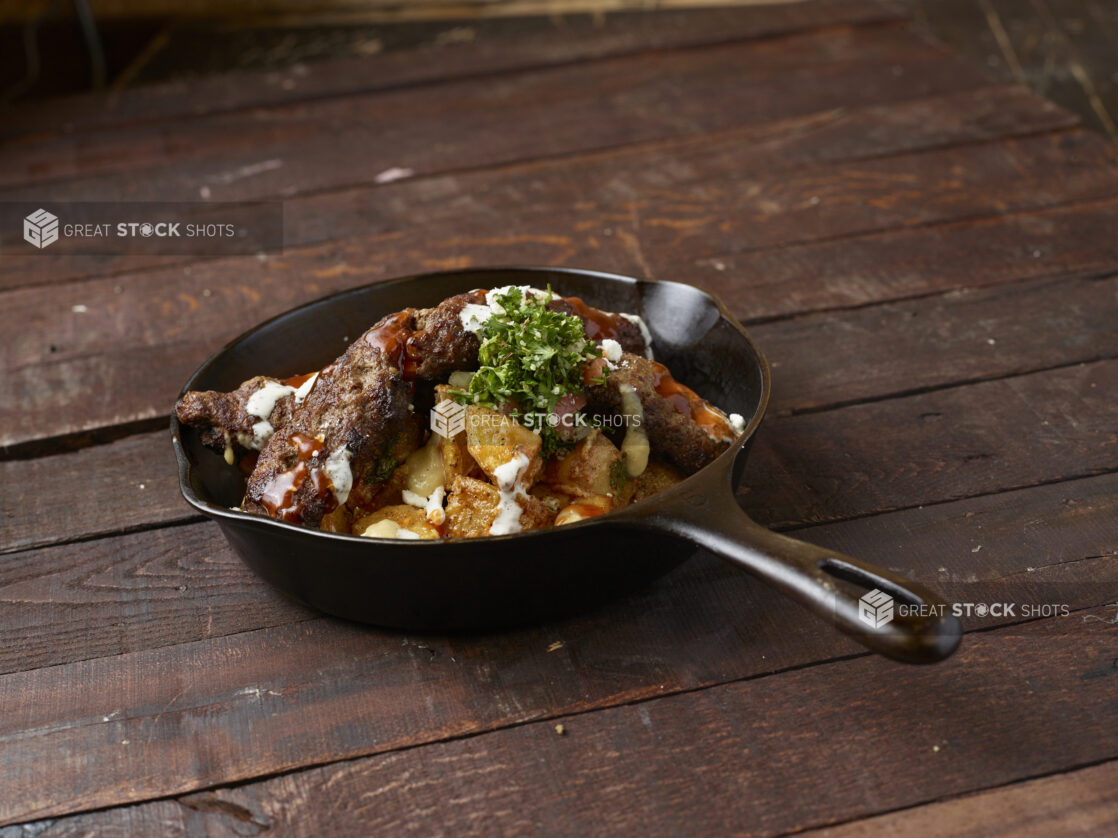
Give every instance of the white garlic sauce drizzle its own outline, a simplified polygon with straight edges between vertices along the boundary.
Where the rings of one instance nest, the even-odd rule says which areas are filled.
[[[352,470],[350,466],[351,453],[346,447],[342,447],[328,456],[323,468],[332,485],[332,490],[340,505],[345,504],[352,488]]]
[[[531,462],[527,456],[518,452],[510,461],[494,469],[493,476],[497,483],[499,494],[498,513],[489,530],[489,535],[503,535],[522,531],[520,521],[523,510],[516,497],[524,491],[520,480]]]
[[[246,413],[259,419],[252,427],[251,435],[241,432],[236,435],[242,447],[257,451],[263,450],[275,431],[269,420],[277,402],[286,395],[296,392],[294,388],[269,379],[258,389],[251,394],[245,405]]]

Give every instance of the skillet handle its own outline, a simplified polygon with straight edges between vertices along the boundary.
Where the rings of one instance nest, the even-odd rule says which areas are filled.
[[[869,649],[897,661],[922,664],[934,663],[949,657],[959,645],[963,629],[947,604],[936,594],[904,577],[849,556],[779,534],[754,522],[737,504],[727,469],[682,494],[682,500],[628,516],[630,523],[653,528],[690,541],[740,566],[826,620]]]

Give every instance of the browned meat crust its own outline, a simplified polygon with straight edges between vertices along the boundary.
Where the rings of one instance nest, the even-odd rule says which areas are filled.
[[[296,405],[291,394],[279,399],[269,420],[276,430],[261,453],[249,480],[243,507],[247,511],[318,528],[324,516],[337,508],[338,502],[327,462],[333,454],[336,461],[347,452],[353,481],[348,505],[353,508],[372,508],[378,491],[400,462],[419,445],[422,429],[412,410],[417,382],[435,382],[455,370],[476,369],[479,338],[463,328],[459,316],[465,304],[483,302],[484,292],[477,291],[451,297],[431,309],[408,309],[383,318],[350,346],[334,363],[323,369],[302,404]],[[190,392],[175,407],[180,421],[198,428],[206,445],[220,451],[226,446],[227,433],[235,446],[252,434],[252,426],[260,421],[244,408],[250,396],[271,379],[260,376],[247,381],[233,393]],[[624,347],[643,354],[646,347],[639,326],[622,317],[602,312],[574,299],[555,301],[552,306],[581,317],[591,338],[604,326],[614,338]]]
[[[577,297],[553,299],[547,306],[553,310],[577,316],[583,321],[588,336],[599,345],[604,337],[616,340],[624,351],[645,356],[648,348],[640,328],[636,323],[621,315],[604,311],[588,305]]]
[[[263,451],[249,480],[243,506],[244,510],[318,528],[324,515],[338,506],[333,479],[328,475],[327,460],[344,449],[348,451],[349,461],[342,464],[350,469],[354,486],[368,481],[383,482],[391,473],[396,463],[389,465],[381,458],[408,436],[407,427],[413,424],[408,407],[411,389],[398,370],[386,363],[384,353],[359,339],[336,362],[323,370],[306,400],[294,412],[289,422],[277,430]]]
[[[277,431],[261,455],[247,486],[244,510],[314,527],[338,505],[334,484],[328,474],[327,459],[348,451],[355,505],[362,505],[376,495],[376,490],[419,443],[419,426],[411,407],[416,381],[439,377],[477,358],[478,338],[462,329],[458,314],[471,296],[458,294],[427,310],[408,309],[382,319],[351,345],[343,355],[321,373],[302,405],[296,406],[288,423]]]
[[[477,291],[449,298],[434,308],[416,311],[414,319],[415,326],[411,342],[419,362],[415,376],[422,381],[435,381],[456,370],[471,370],[477,368],[478,360],[479,340],[475,334],[464,329],[459,315],[467,303],[478,301],[481,296]]]
[[[714,440],[689,413],[681,412],[675,401],[659,393],[656,388],[662,385],[665,373],[662,365],[626,352],[615,370],[611,370],[604,384],[592,386],[588,392],[588,408],[595,414],[623,414],[620,389],[624,384],[633,387],[643,407],[643,422],[651,447],[687,474],[692,474],[711,462],[728,447],[728,441]],[[711,411],[716,409],[704,402]]]
[[[251,448],[247,443],[253,436],[253,427],[261,418],[248,413],[246,407],[249,398],[269,382],[279,384],[278,380],[262,376],[256,376],[244,382],[235,390],[229,393],[213,391],[192,391],[185,394],[175,408],[179,421],[196,428],[204,445],[219,452],[223,451],[228,442],[236,452],[242,452]],[[294,403],[293,396],[289,394],[277,400],[270,416],[266,418],[273,427],[279,427],[287,422],[290,417]]]

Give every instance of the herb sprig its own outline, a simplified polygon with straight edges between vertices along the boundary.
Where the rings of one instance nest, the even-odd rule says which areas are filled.
[[[538,432],[543,439],[545,454],[560,450],[568,445],[545,420],[554,413],[557,402],[564,396],[583,391],[583,365],[603,356],[601,350],[586,338],[581,318],[550,309],[546,305],[555,297],[548,286],[546,296],[522,292],[521,288],[513,287],[492,298],[491,316],[479,326],[479,367],[466,390],[452,390],[451,394],[459,403],[473,403],[495,408],[511,403],[513,416]]]

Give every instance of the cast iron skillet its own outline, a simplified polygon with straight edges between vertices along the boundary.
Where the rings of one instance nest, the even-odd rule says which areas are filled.
[[[218,456],[202,447],[196,433],[172,419],[171,428],[183,495],[198,510],[216,520],[231,545],[258,575],[304,603],[340,617],[409,630],[468,630],[538,622],[592,606],[659,577],[704,548],[738,564],[876,652],[901,661],[929,664],[949,656],[960,642],[961,628],[955,617],[901,615],[898,604],[943,606],[941,598],[904,578],[850,557],[774,533],[747,518],[734,498],[752,440],[770,397],[770,372],[764,356],[720,302],[697,288],[675,282],[647,281],[589,271],[546,268],[504,268],[453,271],[387,281],[328,297],[283,314],[242,335],[209,359],[192,377],[183,390],[231,390],[254,374],[289,376],[324,367],[381,316],[410,306],[426,307],[466,290],[514,285],[550,286],[562,296],[579,296],[603,310],[640,313],[652,333],[656,355],[682,381],[718,406],[746,417],[747,429],[717,460],[672,488],[615,513],[576,524],[506,536],[448,541],[394,541],[319,532],[233,510],[243,497],[244,479]],[[876,588],[895,599],[893,620],[874,628],[859,618],[859,596]]]

